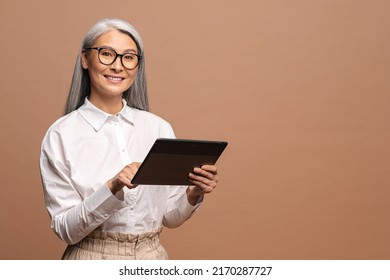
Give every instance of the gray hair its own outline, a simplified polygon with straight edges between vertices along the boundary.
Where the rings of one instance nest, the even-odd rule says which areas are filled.
[[[143,44],[141,37],[135,28],[127,22],[117,19],[103,19],[95,24],[86,35],[78,54],[65,109],[65,115],[77,109],[84,104],[84,99],[90,95],[91,84],[88,70],[82,68],[81,59],[83,49],[92,47],[98,38],[104,34],[112,30],[117,30],[128,35],[133,39],[137,46],[139,55],[143,56],[139,62],[138,67],[134,81],[130,88],[123,93],[123,97],[129,106],[142,110],[148,111],[149,109],[145,69],[145,64]]]

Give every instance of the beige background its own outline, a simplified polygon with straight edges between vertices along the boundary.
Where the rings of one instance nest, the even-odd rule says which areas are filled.
[[[300,0],[252,1],[248,0],[154,1],[26,1],[0,0],[1,49],[0,117],[1,133],[0,259],[59,259],[65,246],[50,229],[50,223],[44,205],[38,165],[40,143],[47,128],[62,114],[77,51],[84,35],[95,22],[104,17],[115,17],[131,21],[140,32],[146,45],[147,71],[152,111],[171,122],[179,138],[227,140],[230,144],[218,164],[221,178],[219,186],[193,218],[180,228],[164,231],[162,239],[172,259],[390,259],[390,78],[390,2],[385,0]]]

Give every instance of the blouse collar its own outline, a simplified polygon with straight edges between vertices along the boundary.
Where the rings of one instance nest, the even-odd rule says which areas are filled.
[[[85,102],[78,110],[79,114],[97,131],[99,131],[108,118],[113,117],[121,117],[133,124],[134,124],[134,120],[131,108],[127,104],[126,100],[122,99],[123,106],[121,111],[114,115],[109,114],[105,112],[98,108],[87,99],[89,98],[85,98]]]

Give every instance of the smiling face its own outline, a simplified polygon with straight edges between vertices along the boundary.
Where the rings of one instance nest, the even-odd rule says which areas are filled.
[[[119,57],[110,65],[105,65],[100,62],[98,57],[100,53],[96,50],[83,50],[82,63],[83,68],[88,70],[91,83],[90,101],[94,100],[97,103],[101,103],[108,100],[115,101],[121,100],[123,92],[130,88],[134,80],[136,74],[137,68],[130,70],[124,68]],[[106,47],[115,50],[118,54],[129,53],[139,54],[136,44],[130,36],[117,30],[113,30],[104,34],[98,38],[92,47]]]

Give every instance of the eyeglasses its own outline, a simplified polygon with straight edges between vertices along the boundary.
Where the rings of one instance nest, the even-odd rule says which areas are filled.
[[[129,53],[119,54],[114,50],[110,48],[94,47],[90,47],[92,48],[85,48],[85,50],[97,50],[98,52],[98,58],[100,62],[101,63],[105,65],[110,65],[114,63],[116,60],[118,56],[119,58],[120,56],[123,67],[129,70],[136,68],[139,62],[142,58],[142,56],[134,53]]]

